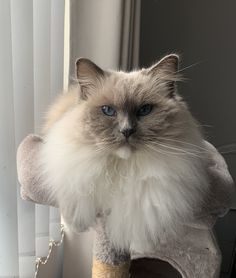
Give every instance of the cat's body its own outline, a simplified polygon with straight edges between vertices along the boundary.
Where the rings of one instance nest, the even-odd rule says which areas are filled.
[[[66,94],[62,96],[54,103],[49,111],[44,128],[45,136],[45,143],[40,156],[40,168],[44,174],[44,178],[51,189],[52,196],[56,196],[63,215],[67,223],[79,231],[94,225],[97,215],[106,215],[107,231],[113,244],[118,248],[125,249],[138,242],[143,246],[180,235],[184,224],[193,220],[194,216],[203,205],[203,201],[208,189],[208,181],[205,169],[203,142],[201,133],[195,121],[192,117],[186,105],[176,93],[175,82],[178,78],[176,73],[177,55],[171,55],[166,57],[156,65],[149,69],[129,73],[119,72],[104,72],[89,61],[82,58],[77,65],[77,72],[79,84]]]

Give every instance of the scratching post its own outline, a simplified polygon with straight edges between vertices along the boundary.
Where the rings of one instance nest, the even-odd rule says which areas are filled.
[[[95,228],[95,236],[93,254],[93,261],[92,278],[128,278],[129,276],[130,254],[123,252],[115,250],[112,246],[107,236],[105,229],[105,218],[98,218],[96,227]]]
[[[128,278],[129,276],[129,264],[128,262],[117,265],[107,264],[100,261],[95,258],[93,260],[92,274],[92,278]]]

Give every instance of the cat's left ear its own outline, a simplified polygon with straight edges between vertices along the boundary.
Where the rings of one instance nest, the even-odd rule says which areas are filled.
[[[87,99],[88,95],[90,94],[98,87],[105,75],[105,73],[103,70],[90,60],[85,58],[79,58],[76,62],[76,73],[77,79],[80,85],[81,90],[80,95],[82,99]]]
[[[175,84],[179,79],[178,73],[179,63],[179,56],[176,54],[171,54],[164,57],[150,68],[148,68],[146,73],[159,81],[162,81],[167,85],[169,93],[168,96],[173,97],[175,90]]]

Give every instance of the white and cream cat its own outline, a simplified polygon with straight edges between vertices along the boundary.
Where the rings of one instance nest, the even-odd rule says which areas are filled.
[[[144,246],[150,242],[154,244],[163,239],[167,240],[173,237],[181,235],[182,225],[192,220],[194,216],[204,205],[204,198],[208,190],[208,180],[205,170],[205,158],[202,135],[197,123],[193,118],[186,104],[177,93],[176,83],[181,78],[178,74],[178,55],[172,54],[163,58],[156,64],[149,68],[130,72],[114,71],[105,71],[87,59],[79,59],[76,64],[78,83],[66,93],[60,96],[50,108],[44,126],[44,138],[45,142],[40,155],[40,171],[44,171],[43,178],[51,189],[51,195],[56,197],[65,220],[75,230],[80,231],[94,225],[97,215],[106,215],[106,226],[108,234],[114,246],[120,249],[129,249],[133,243],[138,241]]]

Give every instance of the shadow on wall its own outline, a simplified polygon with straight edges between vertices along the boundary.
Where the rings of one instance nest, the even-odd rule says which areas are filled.
[[[140,67],[148,66],[161,57],[168,53],[176,52],[182,55],[182,62],[181,69],[187,68],[183,72],[188,81],[179,85],[179,89],[180,93],[188,103],[192,112],[202,125],[204,130],[206,139],[210,141],[217,147],[221,149],[225,149],[225,147],[235,145],[236,141],[236,105],[235,82],[236,48],[236,38],[235,34],[236,18],[235,14],[236,8],[236,1],[232,0],[224,1],[218,0],[198,1],[180,0],[182,1],[162,0],[150,0],[148,1],[142,1],[141,10],[140,58],[139,56]],[[230,277],[230,273],[232,269],[236,238],[236,229],[233,225],[236,221],[236,214],[234,210],[224,218],[219,220],[216,226],[218,238],[223,255],[222,277]],[[235,150],[227,154],[222,153],[227,162],[230,172],[236,182],[236,159]],[[236,208],[236,198],[235,198],[233,207]]]
[[[140,66],[146,66],[151,64],[161,56],[171,52],[177,52],[181,54],[183,59],[181,68],[188,66],[195,63],[200,63],[182,72],[190,80],[181,86],[181,94],[186,98],[190,105],[192,111],[201,123],[206,125],[210,125],[212,128],[206,128],[208,135],[216,146],[229,141],[236,141],[236,131],[235,127],[236,111],[235,106],[236,102],[235,85],[236,43],[235,29],[236,23],[236,1],[232,0],[223,2],[219,0],[199,1],[193,1],[183,0],[179,1],[163,0],[150,0],[148,1],[142,1],[140,49]]]

